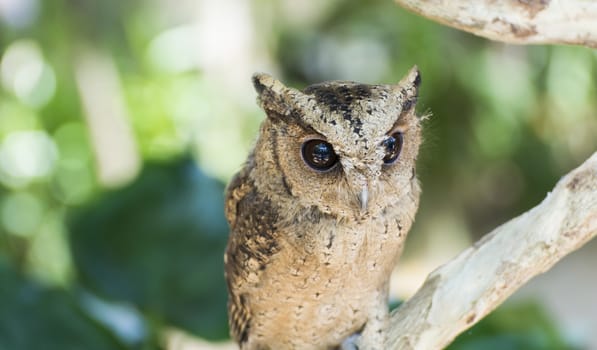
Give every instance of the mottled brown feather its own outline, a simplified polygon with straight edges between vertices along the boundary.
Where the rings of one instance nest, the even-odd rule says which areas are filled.
[[[420,76],[415,66],[397,85],[371,85],[339,81],[317,84],[300,91],[287,87],[268,75],[256,75],[253,80],[261,106],[268,116],[260,128],[259,137],[243,169],[230,181],[226,196],[226,216],[230,226],[230,236],[225,256],[225,270],[229,293],[229,319],[232,336],[244,350],[275,349],[331,349],[354,342],[362,350],[379,349],[383,347],[388,317],[387,303],[389,278],[417,209],[420,190],[415,174],[415,163],[421,138],[419,119],[415,112]],[[303,146],[310,140],[323,140],[333,146],[339,163],[328,171],[316,171],[305,162]],[[385,163],[386,142],[397,133],[404,142],[398,159],[392,164]]]
[[[278,249],[275,238],[276,234],[274,224],[277,220],[277,209],[272,205],[270,200],[259,195],[253,182],[247,178],[250,167],[234,177],[227,190],[226,216],[230,224],[231,235],[225,255],[225,272],[228,285],[229,295],[228,307],[231,333],[238,343],[246,342],[251,320],[250,300],[244,291],[257,284],[261,273],[265,268],[270,258]]]

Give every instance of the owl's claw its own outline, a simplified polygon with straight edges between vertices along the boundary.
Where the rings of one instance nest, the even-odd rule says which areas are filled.
[[[359,350],[358,342],[360,338],[361,334],[360,332],[357,332],[346,338],[342,343],[340,347],[340,350]]]

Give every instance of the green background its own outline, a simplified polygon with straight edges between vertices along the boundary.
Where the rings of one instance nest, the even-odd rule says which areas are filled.
[[[211,342],[228,339],[222,257],[228,232],[223,213],[224,184],[241,165],[253,141],[263,115],[255,103],[249,76],[255,71],[268,71],[295,88],[328,79],[356,80],[371,83],[394,83],[416,63],[424,75],[418,112],[433,114],[426,122],[418,172],[424,189],[418,220],[411,233],[405,258],[416,256],[430,241],[473,241],[497,225],[537,204],[561,176],[597,150],[597,53],[580,47],[503,45],[460,32],[413,15],[389,1],[209,1],[25,0],[7,2],[0,9],[0,338],[0,349],[149,349],[166,347],[167,330],[178,329]],[[454,349],[561,349],[573,347],[541,305],[531,302],[501,308],[452,344]],[[111,164],[125,169],[117,176],[105,175]],[[120,114],[125,130],[109,118]],[[97,134],[107,137],[108,143],[96,141]]]

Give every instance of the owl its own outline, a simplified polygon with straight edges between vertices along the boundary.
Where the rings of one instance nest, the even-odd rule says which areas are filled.
[[[415,163],[421,138],[420,118],[414,112],[421,80],[418,68],[414,66],[401,81],[394,85],[370,85],[344,81],[331,81],[309,86],[301,91],[288,87],[269,75],[255,74],[253,81],[260,105],[267,115],[261,126],[257,141],[244,166],[228,185],[226,196],[226,215],[231,231],[225,254],[225,271],[229,295],[228,311],[231,334],[243,349],[383,349],[388,321],[388,293],[389,279],[417,210],[420,192],[415,170]]]

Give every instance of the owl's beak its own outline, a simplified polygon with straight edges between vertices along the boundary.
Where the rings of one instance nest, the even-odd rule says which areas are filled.
[[[368,204],[369,194],[368,187],[364,185],[358,195],[358,199],[360,206],[361,212],[365,212],[367,210]]]
[[[369,180],[367,180],[373,176],[367,174],[367,170],[364,165],[360,167],[363,169],[355,169],[353,162],[349,159],[340,158],[340,161],[345,169],[349,169],[346,172],[346,178],[348,186],[350,190],[350,206],[360,213],[354,213],[361,216],[365,215],[369,207],[369,203],[371,202],[371,184]]]

